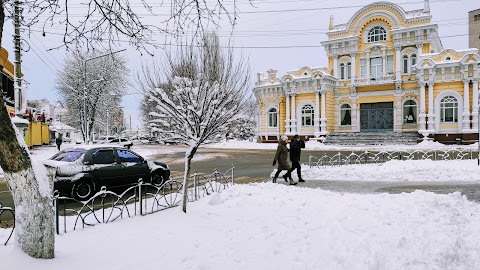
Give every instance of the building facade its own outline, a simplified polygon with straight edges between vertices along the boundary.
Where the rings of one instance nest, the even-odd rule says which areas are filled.
[[[468,18],[469,36],[469,48],[475,48],[480,49],[480,8],[476,10],[474,10],[469,12]]]
[[[424,9],[408,11],[393,3],[379,2],[368,5],[358,10],[346,24],[336,24],[331,16],[327,40],[322,43],[328,57],[327,67],[303,67],[280,76],[273,68],[265,74],[260,72],[253,91],[257,101],[257,139],[264,142],[277,140],[281,134],[291,135],[298,134],[309,138],[324,136],[333,132],[418,132],[420,137],[429,138],[439,141],[454,141],[458,137],[466,142],[475,140],[478,136],[478,98],[480,73],[478,48],[461,50],[444,49],[438,35],[438,25],[431,23],[429,1],[425,0]]]

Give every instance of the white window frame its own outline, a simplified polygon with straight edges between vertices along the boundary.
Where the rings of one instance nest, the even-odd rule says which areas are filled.
[[[458,123],[458,116],[459,118],[458,111],[459,107],[458,100],[453,96],[449,95],[444,97],[443,97],[440,102],[440,123],[443,124],[453,124]],[[448,110],[452,110],[452,121],[446,121],[445,117],[447,109]],[[446,108],[446,104],[450,104],[451,103],[454,105],[447,107]]]
[[[381,57],[374,57],[370,58],[370,74],[371,78],[378,78],[383,77],[383,58]],[[377,64],[374,64],[372,60],[374,60],[374,59],[378,59],[381,61]],[[372,71],[376,70],[375,71],[375,72]],[[380,69],[380,73],[379,71]]]
[[[369,43],[382,42],[387,41],[387,30],[382,26],[374,26],[368,31],[367,36],[367,42]]]
[[[408,99],[410,100],[406,100],[403,104],[403,124],[417,124],[418,122],[418,106],[416,101],[414,100]],[[413,113],[414,113],[413,117],[415,118],[413,123],[409,123],[407,122],[411,120],[407,118],[408,112],[406,111],[410,108],[413,108]],[[410,102],[412,102],[415,104],[406,104]]]
[[[340,108],[340,126],[350,126],[352,121],[352,110],[350,104],[344,103],[346,104],[342,104]],[[350,111],[350,124],[342,124],[342,122],[343,118],[346,113],[346,111]]]
[[[268,123],[268,127],[271,128],[278,128],[278,110],[275,108],[271,108],[267,110],[268,116],[268,120],[267,118]],[[274,112],[272,111],[273,109],[274,111]],[[274,120],[276,121],[271,121]],[[273,118],[275,119],[272,119]]]
[[[314,124],[314,108],[311,104],[307,104],[303,106],[301,110],[301,123],[302,127],[312,127]],[[310,124],[307,124],[307,119],[310,118]]]
[[[352,62],[347,62],[346,67],[346,71],[347,79],[351,79],[352,74],[351,63]]]

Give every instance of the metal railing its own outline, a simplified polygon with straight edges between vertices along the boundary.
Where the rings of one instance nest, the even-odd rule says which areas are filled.
[[[460,160],[475,159],[478,157],[473,155],[473,149],[467,150],[427,150],[429,151],[416,150],[412,152],[404,151],[387,151],[373,152],[365,151],[356,153],[352,151],[351,153],[340,152],[330,155],[325,154],[321,157],[309,156],[309,168],[316,166],[316,167],[339,166],[359,164],[366,164],[383,163],[392,160],[423,160],[427,159],[434,160]]]
[[[104,187],[92,197],[86,201],[79,201],[73,198],[60,196],[56,193],[54,197],[54,204],[56,211],[56,233],[59,234],[85,227],[108,223],[125,217],[142,216],[154,213],[180,205],[183,198],[183,181],[179,181],[171,179],[159,186],[144,182],[141,178],[137,184],[128,188],[120,194],[108,190]],[[215,169],[211,175],[197,173],[196,170],[190,177],[189,186],[187,190],[189,202],[195,201],[215,192],[220,192],[234,183],[234,166],[224,173],[220,173]]]
[[[8,242],[13,234],[13,233],[15,226],[15,216],[14,211],[12,208],[8,207],[3,207],[2,203],[0,201],[0,228],[4,228],[4,224],[6,228],[11,230],[9,234],[8,235],[8,230],[7,232],[8,236],[4,244],[5,245],[7,245]],[[12,224],[8,224],[5,219],[2,223],[2,218],[9,215],[11,215],[11,219],[9,219],[13,222],[13,226]]]
[[[80,201],[70,197],[60,196],[57,190],[54,194],[53,202],[55,210],[56,233],[59,234],[78,229],[99,224],[106,224],[125,217],[142,216],[154,213],[180,205],[183,198],[183,181],[178,181],[171,179],[167,181],[160,186],[156,186],[139,179],[138,183],[129,187],[120,194],[111,191],[103,187],[92,197],[85,201]],[[234,165],[224,173],[220,173],[216,168],[212,174],[204,174],[194,171],[190,177],[189,185],[187,192],[189,202],[196,201],[215,192],[219,193],[234,184]],[[2,226],[2,218],[9,212],[13,218],[13,223],[7,227],[11,230],[5,244],[6,245],[10,239],[15,228],[15,219],[14,210],[9,207],[3,207],[0,202],[0,229]]]

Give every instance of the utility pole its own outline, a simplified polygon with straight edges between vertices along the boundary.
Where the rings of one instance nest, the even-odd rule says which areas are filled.
[[[14,84],[15,113],[18,114],[22,113],[23,96],[22,85],[21,60],[21,47],[20,26],[20,22],[22,10],[20,0],[15,0],[14,3],[14,42],[15,62],[14,60],[15,68],[15,86]]]

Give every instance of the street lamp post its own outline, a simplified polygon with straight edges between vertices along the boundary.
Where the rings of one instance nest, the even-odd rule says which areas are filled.
[[[88,130],[87,106],[87,63],[88,61],[100,58],[118,53],[127,50],[125,49],[124,49],[116,51],[110,53],[85,59],[84,62],[84,87],[83,91],[84,101],[83,108],[84,106],[84,119],[85,143],[89,145],[90,138]]]

